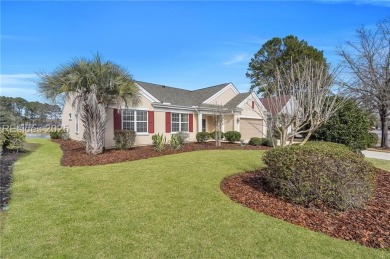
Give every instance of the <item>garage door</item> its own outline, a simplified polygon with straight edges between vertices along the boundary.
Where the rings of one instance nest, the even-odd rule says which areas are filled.
[[[241,139],[248,140],[252,137],[264,137],[263,134],[263,120],[257,119],[246,119],[242,118],[240,121],[240,125]]]

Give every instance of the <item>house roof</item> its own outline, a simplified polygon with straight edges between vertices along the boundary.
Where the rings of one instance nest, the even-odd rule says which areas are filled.
[[[156,98],[162,103],[169,103],[173,105],[188,106],[208,106],[201,103],[203,102],[221,90],[225,87],[231,83],[220,84],[213,86],[192,91],[173,87],[163,85],[148,83],[140,81],[134,81],[139,85]]]
[[[279,113],[285,106],[287,104],[291,97],[290,95],[287,95],[283,96],[275,96],[267,98],[260,98],[260,100],[263,105],[267,111],[273,115],[275,115]]]
[[[245,93],[241,93],[237,95],[229,101],[229,102],[225,104],[225,107],[230,108],[235,108],[241,103],[249,96],[251,95],[251,92],[247,92]]]

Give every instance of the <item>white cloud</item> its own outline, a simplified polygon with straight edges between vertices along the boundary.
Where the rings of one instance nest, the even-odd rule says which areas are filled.
[[[223,62],[223,64],[227,66],[234,65],[241,63],[245,61],[248,61],[249,59],[249,58],[248,54],[244,53],[240,53],[242,54],[238,54],[232,57],[230,60]]]
[[[314,2],[331,3],[352,3],[356,5],[373,5],[386,7],[390,7],[390,0],[314,0]]]
[[[22,41],[33,41],[37,40],[37,38],[31,37],[18,36],[12,35],[0,34],[0,38],[1,40],[5,40]]]
[[[36,86],[37,74],[0,74],[0,95],[6,96],[17,97],[21,97],[29,101],[34,100],[38,100],[40,99],[39,95],[37,91],[37,84]]]
[[[28,83],[34,83],[35,85],[35,80],[37,79],[37,75],[35,74],[2,74],[1,73],[0,78],[1,85],[18,85]]]

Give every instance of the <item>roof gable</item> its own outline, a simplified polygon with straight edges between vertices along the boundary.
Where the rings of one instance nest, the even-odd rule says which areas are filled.
[[[227,103],[226,102],[225,107],[230,108],[236,108],[246,99],[251,95],[251,92],[247,92],[245,93],[241,93],[237,95]]]
[[[213,101],[226,92],[230,90],[232,90],[237,96],[239,93],[239,92],[236,88],[232,83],[226,83],[228,84],[217,85],[221,87],[220,89],[207,99],[202,102],[205,104],[213,104]]]
[[[260,100],[263,105],[268,112],[272,114],[270,115],[275,115],[282,111],[291,98],[291,96],[290,95],[287,95],[283,96],[275,96],[267,98],[260,98]]]

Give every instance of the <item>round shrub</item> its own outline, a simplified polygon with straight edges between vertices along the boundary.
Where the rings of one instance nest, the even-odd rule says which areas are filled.
[[[25,133],[20,131],[16,131],[4,130],[5,131],[1,131],[2,147],[8,150],[12,150],[18,152],[23,146],[25,141],[26,135]]]
[[[215,140],[216,139],[216,132],[217,132],[217,134],[220,134],[220,138],[223,139],[224,139],[224,135],[225,136],[223,132],[222,131],[212,131],[214,132],[209,133],[210,137]]]
[[[209,138],[210,140],[210,134],[206,132],[198,132],[196,135],[196,139],[198,143],[202,143],[206,142]]]
[[[273,146],[272,141],[270,139],[266,138],[253,137],[249,140],[248,144],[250,145],[257,146],[269,146],[269,147]]]
[[[178,139],[179,144],[182,145],[186,142],[186,139],[190,137],[190,134],[186,132],[181,132],[183,131],[179,132],[176,135]]]
[[[378,144],[379,138],[377,134],[373,132],[369,132],[367,137],[366,144],[367,142],[367,147],[374,147]]]
[[[321,126],[311,135],[310,139],[312,140],[332,142],[347,145],[352,149],[357,151],[367,149],[365,148],[370,147],[370,143],[368,143],[368,139],[370,139],[370,133],[369,131],[372,123],[369,117],[369,113],[359,107],[357,103],[353,100],[347,100],[344,104],[326,123]],[[344,101],[341,97],[337,102]]]
[[[273,143],[271,139],[267,138],[263,138],[262,146],[264,146],[273,147]]]
[[[262,138],[257,137],[253,137],[249,140],[248,144],[254,146],[261,146],[263,142],[262,139]]]
[[[66,132],[62,129],[60,130],[51,131],[49,134],[50,134],[50,138],[53,139],[61,139],[63,135]]]
[[[296,203],[308,206],[313,205],[321,207],[324,206],[338,210],[344,210],[348,208],[362,208],[367,202],[373,194],[374,188],[374,167],[369,163],[363,160],[363,156],[354,153],[346,146],[339,144],[323,142],[310,142],[303,146],[294,146],[280,147],[267,151],[263,157],[263,160],[267,167],[265,174],[265,182],[270,191],[281,197]]]
[[[115,130],[114,133],[115,147],[118,149],[124,150],[129,149],[134,145],[136,137],[136,132],[132,130]]]
[[[224,134],[225,138],[229,143],[233,143],[240,140],[241,138],[241,133],[237,131],[229,131]]]

